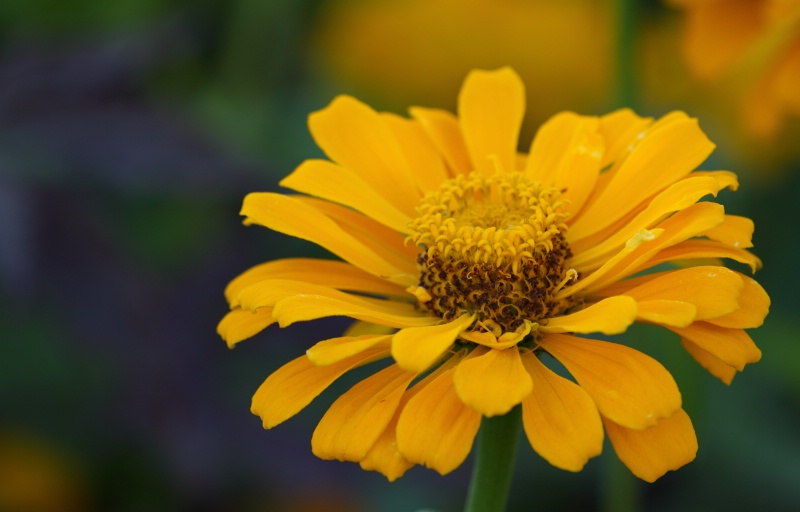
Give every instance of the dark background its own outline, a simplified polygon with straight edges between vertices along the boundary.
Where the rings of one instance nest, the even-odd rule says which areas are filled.
[[[96,2],[88,0],[13,0],[0,3],[0,511],[149,511],[188,510],[367,511],[458,510],[463,504],[472,459],[447,477],[416,467],[394,484],[353,464],[318,460],[310,453],[311,432],[329,402],[359,376],[348,376],[293,419],[267,432],[249,411],[251,395],[267,375],[321,339],[338,335],[347,323],[336,319],[268,330],[229,351],[214,329],[226,310],[222,292],[229,279],[250,266],[277,257],[322,254],[307,243],[241,225],[238,209],[247,191],[278,190],[277,182],[305,158],[320,156],[305,127],[306,116],[343,92],[355,94],[379,108],[403,113],[402,106],[417,104],[453,109],[460,82],[470,67],[516,66],[528,84],[530,110],[522,143],[526,148],[537,123],[563,108],[596,115],[622,105],[615,93],[614,12],[604,3],[569,1],[562,8],[509,1],[485,14],[477,2],[467,2],[451,17],[424,12],[421,2],[385,2],[389,13],[381,13],[377,2],[240,0]],[[676,377],[699,436],[698,460],[652,485],[637,481],[617,462],[610,445],[578,475],[552,468],[521,441],[511,499],[511,510],[793,510],[800,500],[800,349],[798,334],[800,161],[794,132],[784,132],[779,140],[743,142],[729,134],[722,116],[697,96],[679,61],[677,14],[654,1],[640,6],[636,53],[637,110],[653,116],[681,107],[696,116],[719,148],[704,169],[728,168],[740,174],[741,190],[721,195],[728,211],[756,221],[755,251],[766,264],[756,277],[772,296],[773,306],[765,326],[751,333],[765,356],[726,387],[698,368],[671,335],[637,326],[625,337],[628,343],[659,358]],[[532,31],[510,40],[504,26],[519,26],[534,19]],[[489,15],[485,34],[466,29]],[[362,27],[379,27],[380,38]]]

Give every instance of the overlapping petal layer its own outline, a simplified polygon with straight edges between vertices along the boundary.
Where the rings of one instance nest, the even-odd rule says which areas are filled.
[[[582,388],[569,380],[559,376],[544,366],[534,354],[530,352],[522,355],[522,361],[533,382],[534,392],[527,395],[522,402],[522,413],[524,430],[529,441],[534,450],[554,466],[571,471],[580,471],[589,459],[601,453],[603,441],[603,430],[600,416],[592,399]]]
[[[652,483],[668,471],[677,469],[694,460],[698,447],[696,435],[690,419],[683,409],[678,409],[670,417],[660,419],[656,425],[643,430],[626,428],[606,418],[603,419],[607,434],[620,460],[638,477]]]
[[[539,344],[565,366],[581,386],[593,399],[602,415],[623,426],[633,429],[642,429],[653,426],[662,418],[668,417],[681,407],[681,397],[674,379],[665,368],[651,357],[623,345],[561,334],[550,334],[540,339]]]

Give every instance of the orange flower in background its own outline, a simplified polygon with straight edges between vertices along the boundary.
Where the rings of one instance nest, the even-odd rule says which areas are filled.
[[[731,88],[742,104],[736,115],[743,115],[745,128],[753,135],[768,137],[775,135],[789,117],[800,116],[800,3],[796,0],[670,0],[685,12],[684,54],[692,73],[699,79],[718,89]]]
[[[347,370],[373,363],[376,371],[334,401],[312,436],[312,449],[319,458],[354,461],[393,480],[417,463],[447,474],[466,460],[483,417],[502,415],[521,404],[524,431],[533,449],[556,467],[576,472],[601,451],[605,432],[620,459],[640,478],[650,481],[693,460],[697,449],[695,433],[672,375],[655,359],[621,344],[587,337],[593,333],[620,334],[636,321],[659,325],[676,332],[687,352],[724,383],[762,355],[744,329],[760,326],[769,308],[769,297],[753,279],[718,265],[684,266],[690,259],[729,258],[757,268],[761,263],[748,249],[754,224],[748,219],[727,214],[719,203],[699,200],[737,186],[736,176],[727,171],[694,171],[715,148],[691,117],[676,111],[655,121],[624,109],[601,117],[559,113],[540,128],[527,153],[518,154],[518,136],[525,109],[525,88],[514,70],[470,72],[458,96],[458,117],[439,109],[410,108],[411,119],[377,111],[351,97],[341,96],[308,119],[312,136],[330,160],[306,160],[280,184],[300,194],[251,193],[244,200],[245,224],[256,224],[321,245],[343,261],[296,258],[273,261],[252,268],[233,280],[225,291],[231,308],[217,329],[230,347],[276,322],[281,326],[329,316],[346,316],[357,320],[346,335],[319,342],[268,377],[253,397],[252,409],[269,429],[295,415]],[[550,369],[555,359],[572,375],[573,381]]]
[[[566,0],[555,2],[548,0],[345,0],[330,3],[320,17],[321,21],[314,37],[313,52],[319,65],[343,86],[405,108],[411,100],[439,106],[451,106],[464,76],[473,68],[490,69],[508,65],[516,69],[526,83],[530,107],[526,114],[531,127],[538,126],[554,112],[566,109],[600,112],[607,108],[613,78],[609,70],[613,68],[613,16],[608,1]]]

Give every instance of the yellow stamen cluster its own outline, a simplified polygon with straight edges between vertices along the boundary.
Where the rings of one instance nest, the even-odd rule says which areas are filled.
[[[420,306],[449,321],[465,313],[474,313],[478,316],[473,330],[491,332],[497,336],[504,332],[516,331],[525,321],[535,322],[564,310],[569,304],[552,299],[555,292],[576,276],[575,272],[566,270],[565,261],[572,255],[564,236],[567,201],[561,200],[559,191],[531,180],[521,172],[500,173],[488,178],[474,172],[445,181],[440,189],[426,195],[417,209],[419,216],[410,223],[408,240],[421,248],[418,263],[420,271],[419,287],[414,291]]]

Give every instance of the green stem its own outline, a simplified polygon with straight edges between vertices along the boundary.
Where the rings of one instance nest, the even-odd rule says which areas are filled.
[[[483,419],[478,441],[477,457],[473,471],[465,512],[498,512],[505,509],[508,498],[517,446],[520,435],[521,421],[521,406],[517,405],[505,415]]]
[[[605,466],[603,474],[604,480],[601,495],[601,501],[600,511],[605,512],[636,512],[641,510],[639,482],[621,462],[614,456],[610,454],[604,454],[605,460]]]
[[[638,99],[636,92],[636,37],[637,11],[636,0],[616,0],[617,26],[617,104],[621,107],[636,108]]]

